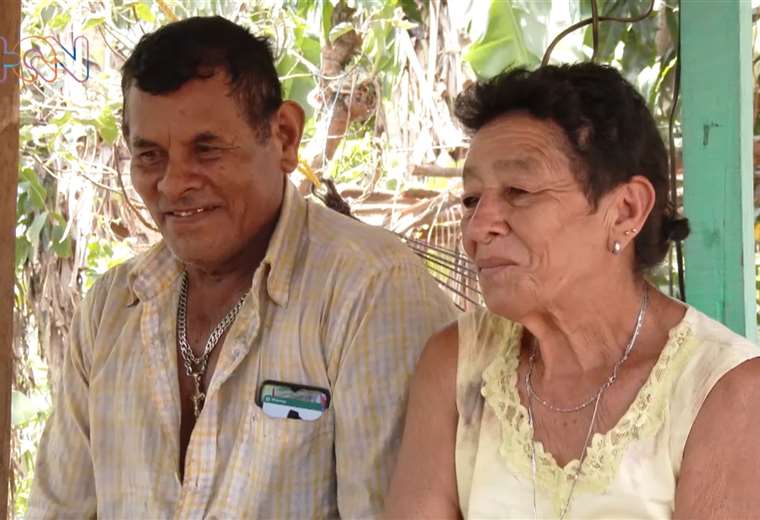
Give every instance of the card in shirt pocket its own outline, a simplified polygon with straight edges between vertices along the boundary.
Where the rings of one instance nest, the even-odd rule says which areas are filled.
[[[327,389],[299,384],[267,380],[261,385],[257,398],[257,404],[267,416],[274,418],[313,421],[319,419],[328,408],[330,403],[330,393]]]

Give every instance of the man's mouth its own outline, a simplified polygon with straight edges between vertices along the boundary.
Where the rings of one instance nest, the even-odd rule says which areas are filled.
[[[213,207],[199,207],[201,208],[196,208],[184,210],[176,210],[167,212],[166,215],[171,217],[180,218],[184,218],[191,217],[216,209]]]

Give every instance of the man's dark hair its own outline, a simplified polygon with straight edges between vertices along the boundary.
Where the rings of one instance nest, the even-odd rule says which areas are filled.
[[[126,136],[128,131],[126,104],[128,90],[134,83],[139,89],[152,94],[165,94],[175,91],[190,80],[209,78],[219,69],[223,69],[229,77],[230,93],[238,100],[252,128],[258,131],[260,139],[265,140],[269,137],[269,119],[282,103],[281,87],[274,64],[273,56],[268,40],[254,36],[246,29],[220,16],[208,17],[195,17],[168,24],[153,32],[143,36],[122,68],[122,90],[124,99],[122,128]]]
[[[654,120],[640,94],[614,68],[590,63],[544,67],[531,71],[521,68],[509,70],[489,80],[471,85],[456,99],[455,114],[467,129],[474,132],[495,119],[513,112],[524,111],[537,118],[551,120],[563,130],[572,148],[570,154],[574,173],[583,187],[590,204],[595,208],[603,195],[636,175],[646,176],[652,184],[656,194],[654,206],[643,228],[635,238],[636,270],[643,270],[659,264],[667,253],[670,241],[686,239],[689,232],[688,220],[677,216],[674,208],[668,202],[669,182],[667,152]]]

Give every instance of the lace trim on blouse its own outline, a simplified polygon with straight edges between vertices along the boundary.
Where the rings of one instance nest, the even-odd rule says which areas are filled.
[[[631,441],[654,435],[664,421],[673,377],[679,373],[689,358],[686,354],[690,350],[681,348],[692,333],[690,321],[685,318],[671,330],[665,346],[646,381],[633,402],[615,426],[605,434],[594,433],[574,493],[602,493],[611,483],[617,474],[625,448]],[[517,371],[523,326],[513,323],[505,329],[506,344],[484,371],[481,393],[501,424],[501,442],[499,451],[509,465],[527,479],[532,480],[531,455],[532,432],[528,422],[527,409],[521,404],[517,388]],[[578,459],[571,460],[564,468],[559,466],[551,453],[545,452],[542,442],[535,441],[537,485],[540,491],[552,498],[557,515],[570,494],[573,478],[580,463]]]

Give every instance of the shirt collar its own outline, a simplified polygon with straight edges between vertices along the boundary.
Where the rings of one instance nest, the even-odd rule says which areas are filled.
[[[132,296],[132,302],[150,300],[174,282],[183,269],[181,263],[171,252],[162,239],[142,255],[138,256],[128,274],[128,283]]]
[[[262,264],[268,269],[267,282],[267,294],[279,306],[287,305],[293,272],[304,234],[307,211],[307,203],[292,183],[286,178],[283,200],[279,218],[269,244]],[[129,288],[134,300],[146,301],[154,297],[164,289],[173,283],[182,271],[182,264],[173,254],[162,240],[137,259],[128,276]]]
[[[306,236],[307,203],[290,180],[286,178],[282,208],[279,219],[271,239],[263,262],[269,269],[267,281],[267,291],[271,299],[279,306],[287,306],[296,257],[298,257],[302,242]]]

